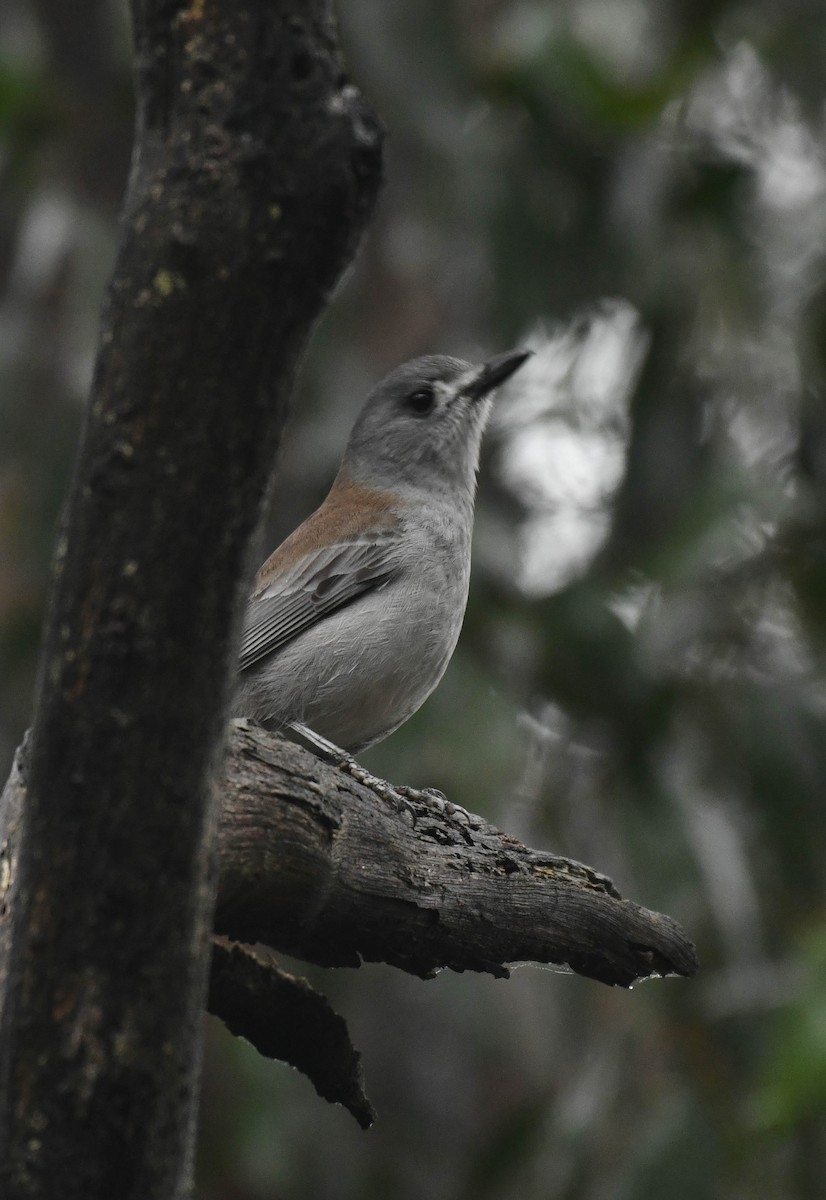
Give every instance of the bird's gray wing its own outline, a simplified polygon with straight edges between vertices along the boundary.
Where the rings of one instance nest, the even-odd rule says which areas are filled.
[[[384,586],[398,573],[400,567],[393,536],[371,541],[356,541],[337,544],[309,553],[297,567],[267,584],[251,598],[246,615],[239,664],[242,671],[291,641],[308,628],[368,591]]]

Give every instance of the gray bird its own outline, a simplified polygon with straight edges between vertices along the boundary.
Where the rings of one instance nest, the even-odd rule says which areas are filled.
[[[512,351],[478,366],[447,356],[422,357],[397,368],[371,392],[351,432],[340,470],[325,501],[268,559],[259,572],[246,614],[234,711],[270,728],[299,724],[353,754],[391,734],[418,709],[440,681],[459,638],[468,592],[475,490],[481,438],[490,411],[492,392],[522,365],[531,352]]]

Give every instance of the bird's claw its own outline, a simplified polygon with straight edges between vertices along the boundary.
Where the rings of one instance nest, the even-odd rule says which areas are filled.
[[[393,785],[365,769],[347,752],[302,723],[292,722],[285,727],[285,732],[299,743],[339,769],[357,782],[368,788],[381,799],[410,814],[415,824],[423,808],[442,817],[456,818],[466,824],[472,824],[471,814],[462,807],[451,803],[441,791],[435,788],[419,789],[402,785]]]
[[[455,817],[469,824],[472,816],[466,809],[449,801],[443,792],[438,789],[430,787],[419,789],[401,785],[397,785],[395,790],[403,797],[409,801],[423,805],[442,816]]]
[[[457,818],[467,824],[471,822],[471,816],[466,809],[449,801],[443,792],[438,789],[430,787],[420,789],[404,785],[393,785],[369,772],[348,755],[339,762],[339,768],[355,780],[371,790],[382,799],[394,804],[411,815],[414,821],[420,816],[422,807],[442,817]]]

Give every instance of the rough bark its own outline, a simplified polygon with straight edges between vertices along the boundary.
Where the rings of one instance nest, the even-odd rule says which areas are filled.
[[[582,863],[529,848],[476,815],[442,805],[386,800],[304,749],[246,723],[234,722],[227,756],[219,834],[220,879],[214,931],[241,942],[259,942],[324,966],[356,966],[364,960],[385,962],[425,978],[442,969],[484,971],[505,978],[510,963],[554,963],[611,985],[629,986],[642,978],[665,974],[691,975],[697,967],[693,946],[674,920],[622,899],[610,879]]]
[[[248,583],[248,544],[260,513],[298,353],[325,299],[350,257],[373,202],[380,172],[380,134],[341,72],[329,6],[324,0],[133,0],[138,86],[137,136],[117,261],[104,306],[100,347],[81,452],[61,534],[27,763],[28,801],[14,840],[14,900],[5,915],[7,942],[0,1023],[0,1192],[6,1200],[38,1197],[167,1198],[187,1195],[214,886],[212,851],[227,682],[236,650],[235,628]]]
[[[213,946],[208,1003],[209,1010],[221,1018],[231,1032],[246,1039],[263,1055],[289,1063],[309,1077],[321,1097],[332,1103],[339,1103],[352,1113],[362,1128],[368,1128],[374,1121],[374,1111],[364,1092],[360,1056],[351,1043],[346,1023],[306,980],[284,971],[267,948],[241,945],[216,936]]]
[[[373,1115],[363,1091],[359,1061],[342,1021],[308,985],[281,970],[271,955],[229,942],[260,943],[323,966],[358,966],[363,960],[382,961],[427,978],[442,969],[485,971],[506,978],[509,964],[531,962],[555,964],[612,985],[628,986],[647,977],[694,974],[697,964],[693,946],[673,919],[622,899],[611,881],[588,866],[528,847],[465,810],[381,797],[304,749],[244,722],[233,722],[226,761],[218,839],[220,872],[209,1008],[267,1056],[284,1059],[308,1074],[323,1097],[344,1104],[364,1126]],[[25,791],[25,753],[21,753],[6,789],[6,827],[0,833],[0,905],[16,876],[14,814],[22,810]],[[5,924],[0,914],[0,952]]]

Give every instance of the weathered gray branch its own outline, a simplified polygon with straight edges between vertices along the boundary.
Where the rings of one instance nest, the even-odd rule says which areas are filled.
[[[219,830],[220,878],[215,930],[233,940],[262,943],[322,965],[357,965],[363,960],[388,962],[424,978],[443,968],[507,975],[509,962],[555,963],[608,984],[627,986],[650,975],[692,975],[697,965],[693,946],[674,920],[621,898],[609,879],[583,864],[529,848],[474,815],[442,813],[415,803],[414,812],[385,800],[307,751],[258,728],[235,723],[231,733]]]
[[[647,976],[693,974],[698,965],[692,944],[673,919],[622,899],[609,879],[585,865],[529,848],[470,813],[384,799],[309,752],[253,726],[234,723],[228,751],[219,837],[221,872],[215,927],[219,934],[243,942],[258,941],[322,965],[359,965],[362,960],[384,961],[426,978],[442,968],[483,971],[507,977],[509,964],[528,961],[557,964],[610,984],[627,986]],[[321,1095],[345,1105],[363,1126],[373,1115],[362,1088],[359,1059],[341,1022],[314,993],[306,994],[273,963],[236,946],[234,958],[221,937],[216,939],[210,1009],[265,1054],[284,1058],[309,1075]],[[315,1049],[321,1037],[330,1051],[319,1059]]]
[[[562,965],[606,983],[627,986],[650,975],[692,975],[697,965],[693,946],[673,919],[622,899],[606,876],[569,859],[530,849],[470,813],[384,799],[304,749],[253,726],[238,721],[231,726],[219,830],[220,875],[209,1008],[266,1055],[283,1059],[307,1073],[323,1097],[343,1104],[366,1126],[373,1114],[362,1088],[359,1060],[342,1021],[309,986],[282,971],[272,956],[235,943],[259,942],[321,965],[359,965],[362,960],[384,961],[426,978],[441,969],[484,971],[506,977],[509,963],[529,961]],[[19,752],[3,797],[0,831],[0,960],[2,964],[6,905],[15,880],[16,849],[25,790],[25,748]]]

